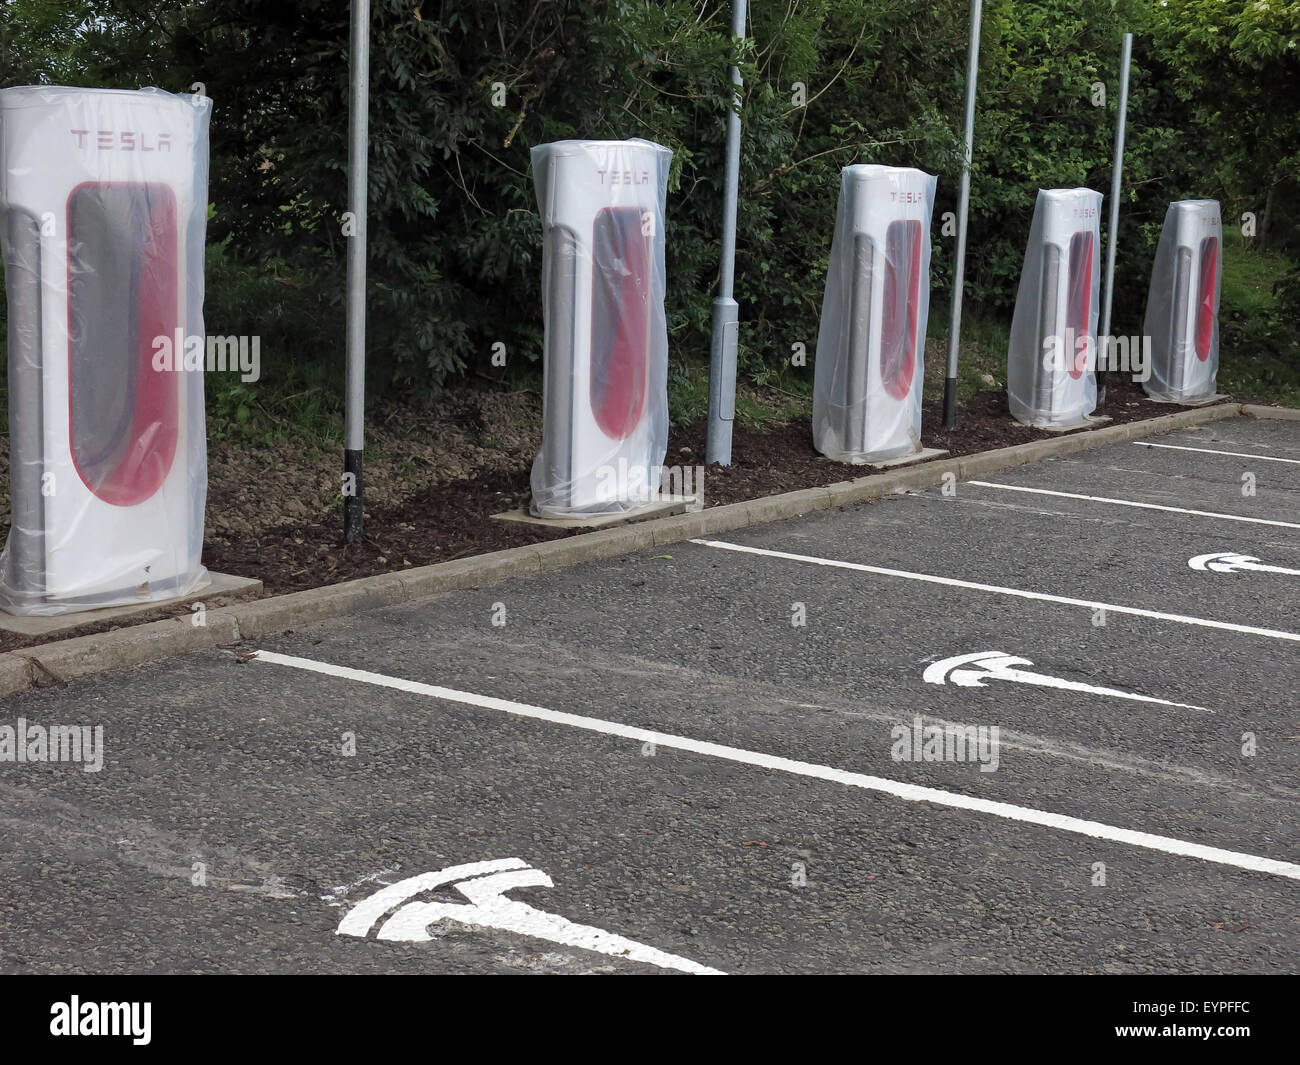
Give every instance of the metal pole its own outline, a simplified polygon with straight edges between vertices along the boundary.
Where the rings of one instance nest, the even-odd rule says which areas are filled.
[[[1100,333],[1097,339],[1099,353],[1104,351],[1108,367],[1111,351],[1110,334],[1119,206],[1119,198],[1122,181],[1122,164],[1125,141],[1128,90],[1133,34],[1125,33],[1122,39],[1118,108],[1111,187],[1104,294]],[[1095,372],[1099,404],[1104,401],[1106,393],[1106,372],[1099,367]]]
[[[350,78],[348,179],[348,209],[353,215],[355,228],[347,246],[346,341],[346,396],[344,474],[344,541],[352,542],[362,535],[364,512],[363,477],[366,297],[367,238],[369,30],[370,18],[369,0],[352,0],[349,62]]]
[[[955,426],[957,373],[960,341],[970,182],[970,168],[973,152],[973,137],[982,9],[982,0],[972,0],[970,18],[969,44],[965,102],[964,153],[960,181],[957,240],[951,303],[951,319],[947,371],[945,383],[943,425],[946,430]]]
[[[728,113],[723,225],[719,295],[713,304],[709,392],[709,416],[706,447],[706,462],[730,465],[736,388],[738,324],[738,303],[733,299],[741,124],[739,113],[742,81],[739,69],[733,65],[730,69],[731,80],[735,88],[733,106]],[[737,50],[744,39],[746,24],[746,0],[734,0],[732,32]]]

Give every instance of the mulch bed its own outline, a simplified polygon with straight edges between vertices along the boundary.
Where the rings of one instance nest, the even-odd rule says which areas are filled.
[[[368,508],[363,538],[351,544],[341,544],[341,518],[338,513],[322,514],[319,520],[282,525],[234,539],[211,541],[205,546],[204,563],[211,570],[260,577],[269,596],[574,535],[574,530],[555,531],[494,521],[490,515],[527,504],[529,493],[529,467],[520,463],[519,468],[433,485],[400,505]],[[805,418],[761,433],[735,426],[731,467],[710,466],[705,475],[705,505],[716,506],[798,489],[821,486],[869,474],[874,468],[831,462],[813,450],[809,422]],[[953,431],[943,431],[941,405],[937,398],[923,405],[924,442],[958,456],[1060,435],[1020,426],[1011,420],[1004,390],[982,392],[959,410]],[[1113,378],[1104,404],[1094,413],[1109,416],[1113,424],[1158,417],[1186,407],[1147,402],[1139,385]],[[671,432],[665,465],[697,466],[705,455],[705,423]],[[99,622],[49,638],[61,639],[190,613],[182,604],[115,622]],[[0,652],[46,641],[0,632]]]

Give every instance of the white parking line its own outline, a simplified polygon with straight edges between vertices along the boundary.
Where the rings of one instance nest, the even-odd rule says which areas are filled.
[[[1011,485],[970,479],[966,484],[1016,492],[1021,492],[1146,509],[1249,523],[1296,529],[1300,529],[1300,523],[1181,508],[1173,506],[1073,493],[1016,485]]]
[[[810,556],[704,539],[693,539],[689,542],[708,547],[907,579],[984,592],[1111,612],[1277,639],[1300,642],[1300,633],[1291,632],[1150,610],[1099,601],[1091,601],[916,572],[899,570],[814,556]]]
[[[1300,464],[1300,459],[1295,459],[1219,450],[1140,441],[1131,441],[1136,446],[1171,449],[1233,457],[1248,458],[1263,461],[1268,461],[1295,464]]]
[[[328,676],[571,727],[643,743],[886,794],[907,801],[926,802],[1099,839],[1300,881],[1300,864],[1236,852],[1035,809],[882,778],[589,717],[297,657],[259,650],[251,661],[279,665]]]

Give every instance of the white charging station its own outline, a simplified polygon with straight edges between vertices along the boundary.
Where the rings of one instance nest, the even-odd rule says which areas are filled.
[[[813,433],[816,450],[835,460],[860,464],[905,456],[920,451],[923,360],[929,301],[930,233],[936,178],[917,169],[854,164],[843,169],[815,359]]]
[[[1215,398],[1219,351],[1218,317],[1222,266],[1222,240],[1219,202],[1212,200],[1189,200],[1170,203],[1154,260],[1143,331],[1151,340],[1151,375],[1143,385],[1150,399],[1166,402],[1195,403]]]
[[[88,608],[163,600],[187,594],[208,582],[200,560],[206,487],[202,338],[203,256],[206,223],[209,98],[153,90],[127,91],[31,86],[0,90],[0,225],[8,304],[10,462],[12,522],[2,561],[0,606],[11,613],[49,615]],[[185,370],[183,356],[192,338],[200,345],[196,369]],[[158,362],[175,347],[178,359]]]
[[[568,517],[632,510],[655,499],[667,444],[667,330],[665,312],[665,208],[671,151],[652,142],[637,139],[622,141],[563,141],[534,147],[531,154],[544,238],[543,289],[545,330],[542,446],[531,471],[531,513],[543,517]]]
[[[1047,428],[1063,428],[1083,424],[1096,407],[1097,391],[1095,381],[1100,263],[1099,223],[1102,195],[1087,188],[1039,190],[1013,316],[1008,355],[1008,399],[1012,416],[1025,425]]]

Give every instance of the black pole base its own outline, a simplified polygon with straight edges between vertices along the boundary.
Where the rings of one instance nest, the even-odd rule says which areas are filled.
[[[956,378],[945,378],[945,384],[943,410],[943,429],[950,430],[955,427],[956,407]]]
[[[363,468],[362,451],[345,449],[344,456],[344,541],[350,544],[362,536],[364,521]]]

